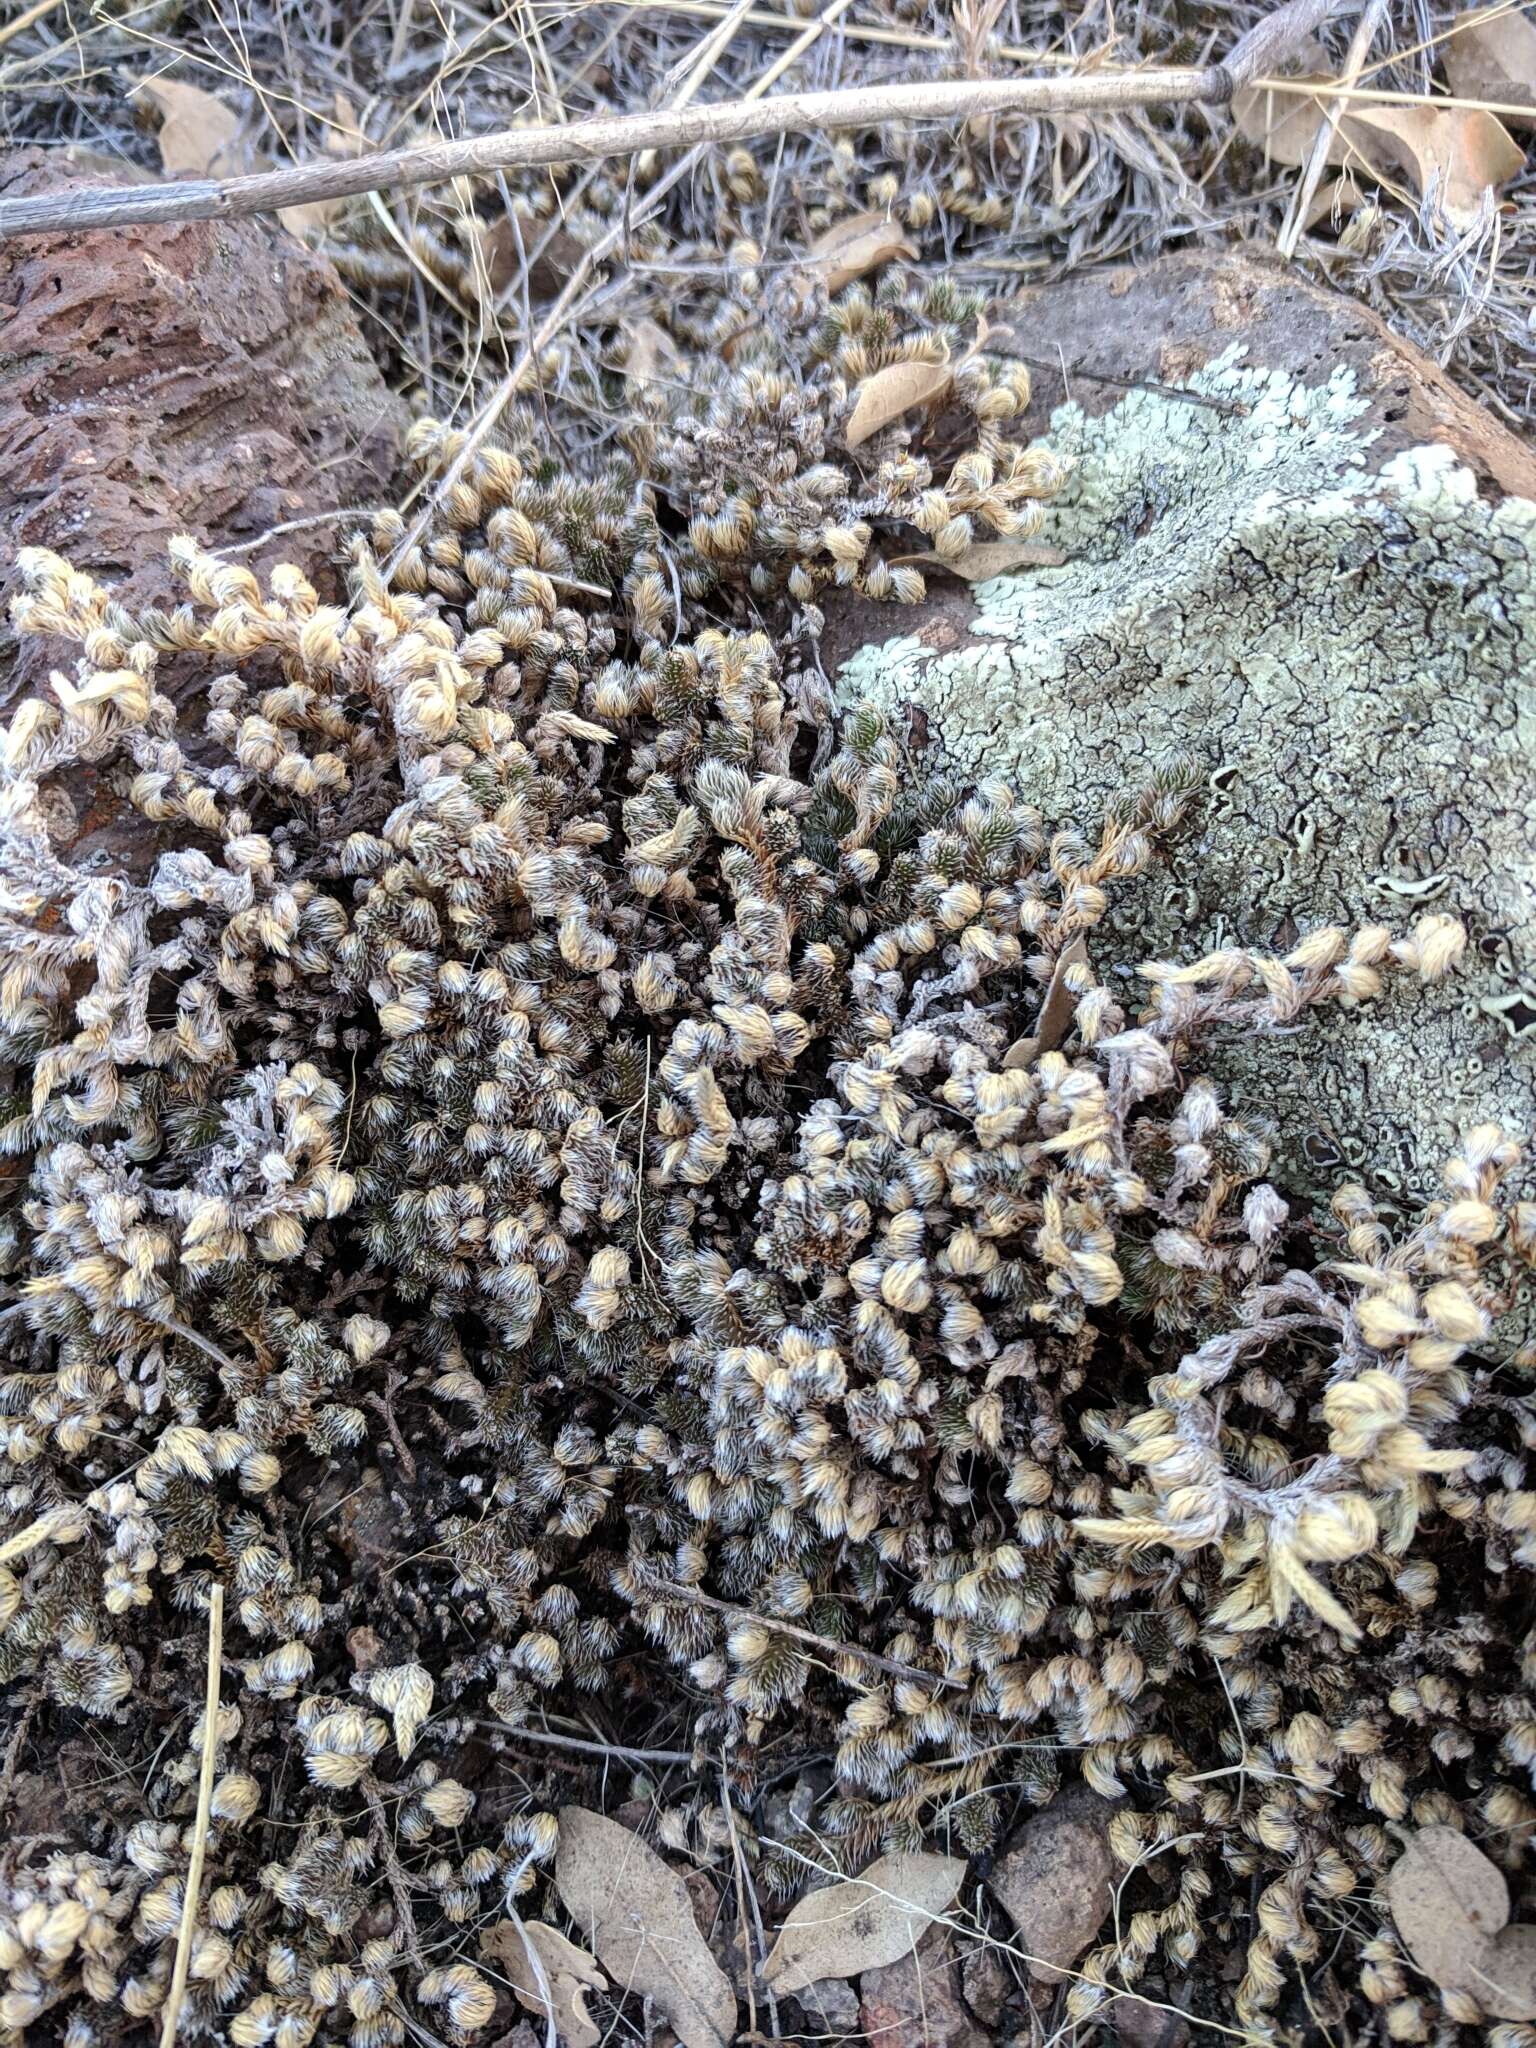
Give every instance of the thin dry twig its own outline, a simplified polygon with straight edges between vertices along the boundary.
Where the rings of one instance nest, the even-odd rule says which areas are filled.
[[[62,0],[36,0],[34,4],[0,28],[0,48],[44,18],[62,4]]]
[[[722,1752],[719,1770],[722,1804],[727,1823],[732,1854],[737,1900],[740,1938],[746,1963],[745,1984],[748,2007],[748,2034],[755,2039],[758,2031],[754,1979],[765,1958],[761,1953],[755,1958],[750,1954],[748,1888],[744,1854],[741,1847],[730,1790],[728,1768]]]
[[[718,1612],[729,1618],[758,1625],[770,1631],[783,1634],[830,1657],[848,1656],[883,1670],[894,1676],[926,1685],[939,1685],[963,1689],[963,1681],[888,1658],[853,1643],[842,1643],[800,1628],[794,1624],[728,1603],[694,1588],[659,1578],[653,1582],[656,1592],[665,1598],[674,1598]]]
[[[219,1697],[222,1662],[223,1586],[216,1582],[210,1594],[208,1650],[202,1749],[193,1834],[171,1983],[162,2017],[160,2048],[174,2048],[180,2013],[191,1962],[192,1946],[209,1829],[218,1743]]]
[[[569,1736],[557,1731],[544,1730],[505,1722],[480,1724],[529,1741],[609,1758],[677,1765],[693,1765],[693,1755],[686,1752],[639,1748]]]
[[[1306,217],[1328,161],[1329,152],[1345,110],[1345,100],[1336,96],[1329,106],[1314,139],[1302,177],[1293,196],[1289,213],[1277,239],[1277,253],[1287,260],[1293,259],[1306,221]],[[1339,84],[1347,88],[1357,84],[1368,53],[1388,15],[1388,0],[1368,0],[1350,42]]]
[[[922,83],[766,96],[761,86],[742,100],[503,131],[458,141],[441,140],[363,157],[308,163],[226,180],[205,179],[118,187],[79,188],[0,201],[0,236],[198,219],[229,219],[514,167],[567,164],[676,148],[688,150],[792,132],[873,127],[901,120],[954,120],[1001,113],[1112,112],[1132,107],[1190,102],[1223,103],[1336,8],[1341,0],[1291,0],[1241,40],[1224,63],[1197,67],[1162,67],[1064,77]]]

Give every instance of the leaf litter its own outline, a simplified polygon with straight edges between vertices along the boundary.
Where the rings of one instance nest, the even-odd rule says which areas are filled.
[[[735,2038],[737,2007],[734,1991],[699,1931],[685,1880],[636,1834],[619,1823],[579,1806],[567,1805],[560,1810],[555,1878],[560,1900],[590,1943],[598,1961],[622,1989],[655,2001],[685,2048],[727,2048]]]
[[[965,1860],[922,1852],[896,1852],[877,1859],[856,1877],[807,1893],[791,1910],[763,1967],[762,1978],[776,1992],[785,1996],[826,1978],[845,1978],[898,1961],[912,1949],[936,1918],[952,1905],[965,1872]]]

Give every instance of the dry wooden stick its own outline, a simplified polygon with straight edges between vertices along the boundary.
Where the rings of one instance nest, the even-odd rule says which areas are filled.
[[[375,190],[427,184],[501,169],[568,164],[669,149],[736,142],[795,131],[868,127],[901,120],[954,119],[1005,112],[1054,113],[1230,97],[1231,83],[1221,66],[1013,81],[920,84],[783,95],[764,101],[735,100],[663,112],[590,118],[570,123],[505,130],[474,138],[436,141],[354,159],[307,163],[225,180],[200,179],[119,187],[79,188],[0,201],[0,235],[248,216],[314,202],[324,203]]]
[[[787,133],[868,127],[906,120],[958,120],[999,113],[1056,114],[1200,101],[1221,104],[1266,68],[1291,42],[1311,32],[1342,0],[1291,0],[1239,41],[1224,63],[1197,67],[1163,67],[1062,77],[924,83],[744,98],[701,106],[502,131],[461,141],[442,140],[359,158],[302,164],[227,180],[203,179],[121,187],[78,188],[0,201],[0,237],[145,223],[236,218],[388,188],[421,185],[498,169],[583,162],[659,149],[688,149]]]
[[[35,0],[35,4],[26,8],[22,13],[0,28],[0,47],[9,42],[52,12],[61,4],[63,0]]]
[[[223,1586],[215,1582],[210,1595],[207,1673],[202,1750],[191,1854],[189,1860],[171,1984],[163,2012],[160,2048],[174,2048],[181,2006],[187,1984],[209,1827],[218,1743],[219,1697],[222,1658]]]

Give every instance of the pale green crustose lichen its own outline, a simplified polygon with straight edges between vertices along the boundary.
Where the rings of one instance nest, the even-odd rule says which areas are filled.
[[[1077,461],[1075,478],[1046,512],[1044,537],[1064,550],[1066,563],[977,586],[969,641],[936,653],[914,632],[856,653],[841,670],[845,698],[923,704],[940,745],[968,772],[1005,774],[1048,813],[1105,799],[1164,751],[1190,753],[1205,766],[1210,797],[1199,836],[1176,855],[1171,871],[1121,903],[1106,971],[1192,944],[1279,944],[1309,918],[1395,917],[1426,906],[1456,911],[1471,926],[1477,950],[1469,973],[1406,1015],[1394,1003],[1308,1034],[1224,1047],[1214,1071],[1247,1100],[1271,1103],[1291,1177],[1321,1191],[1343,1164],[1368,1174],[1383,1194],[1423,1195],[1457,1128],[1486,1115],[1529,1130],[1536,1110],[1536,697],[1535,504],[1480,498],[1474,477],[1444,448],[1410,449],[1373,471],[1365,402],[1343,369],[1317,388],[1241,363],[1235,350],[1191,380],[1213,407],[1139,390],[1098,420],[1069,403],[1053,417],[1053,442]]]

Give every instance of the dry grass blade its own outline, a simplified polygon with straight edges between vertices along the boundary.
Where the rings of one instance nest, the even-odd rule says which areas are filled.
[[[1344,102],[1336,97],[1332,102],[1312,146],[1287,219],[1277,239],[1277,252],[1286,259],[1293,258],[1321,178],[1329,163],[1332,147],[1344,109]],[[1369,0],[1351,40],[1341,79],[1343,86],[1356,84],[1370,49],[1388,16],[1387,0]]]
[[[160,2048],[174,2048],[182,2003],[188,1978],[210,1819],[218,1743],[219,1697],[222,1664],[223,1586],[215,1582],[210,1593],[207,1671],[203,1724],[203,1737],[192,1845],[187,1872],[171,1983],[162,2017]]]

